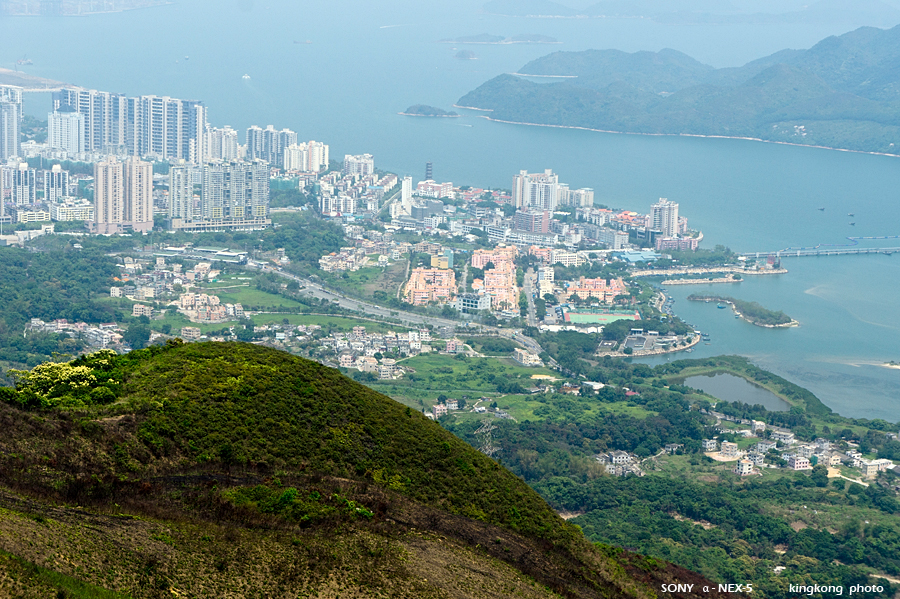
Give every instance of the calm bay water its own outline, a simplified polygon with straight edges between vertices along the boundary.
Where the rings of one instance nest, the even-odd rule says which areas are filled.
[[[185,0],[174,5],[133,12],[78,18],[5,18],[0,21],[0,67],[26,55],[35,62],[29,73],[98,89],[201,99],[208,105],[211,123],[243,129],[253,124],[293,128],[304,138],[329,142],[334,158],[349,153],[372,152],[378,166],[401,174],[424,175],[424,161],[433,161],[435,178],[463,184],[508,187],[515,171],[552,168],[573,187],[594,187],[598,203],[644,211],[661,196],[678,202],[693,227],[703,229],[707,248],[719,242],[741,251],[765,251],[824,243],[846,243],[845,236],[900,235],[900,159],[737,140],[622,135],[491,123],[470,112],[460,119],[407,118],[395,114],[412,104],[425,103],[447,108],[462,95],[499,73],[516,71],[528,61],[553,51],[611,47],[627,51],[675,48],[716,67],[735,66],[786,47],[805,48],[826,36],[847,31],[840,23],[809,26],[669,26],[642,20],[515,19],[480,14],[478,0],[440,6],[411,2],[311,2]],[[900,359],[898,296],[900,292],[900,255],[785,259],[788,275],[747,279],[738,285],[671,288],[679,315],[711,335],[710,345],[674,358],[734,353],[751,357],[756,363],[812,390],[828,405],[844,415],[900,421],[900,371],[880,367],[883,362]],[[733,318],[730,311],[685,301],[687,294],[708,290],[758,302],[796,318],[803,326],[785,330],[762,329]],[[504,35],[539,33],[559,38],[561,45],[458,45],[435,43],[440,39],[485,32]],[[46,94],[29,98],[28,111],[42,116],[50,106]],[[479,59],[460,61],[453,57],[460,48],[472,49]]]
[[[713,376],[695,376],[686,378],[683,384],[696,389],[700,389],[719,399],[731,402],[737,401],[751,405],[762,405],[770,411],[789,411],[791,406],[782,399],[765,389],[750,383],[744,379],[730,374],[721,373]]]

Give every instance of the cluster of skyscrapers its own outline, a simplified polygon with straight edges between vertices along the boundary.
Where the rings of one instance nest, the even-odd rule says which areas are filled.
[[[78,88],[65,88],[53,94],[54,120],[60,123],[60,129],[74,129],[80,125],[83,129],[83,152],[136,156],[161,160],[183,160],[198,164],[206,155],[204,146],[207,118],[206,107],[199,101],[156,96],[128,97],[122,94]]]
[[[594,202],[594,191],[589,188],[570,190],[567,184],[559,183],[558,175],[554,174],[551,169],[547,169],[542,173],[528,173],[525,169],[513,177],[512,192],[513,205],[520,210],[537,209],[552,212],[559,206],[590,207]]]
[[[53,110],[48,116],[46,146],[22,145],[22,88],[0,85],[0,202],[26,207],[42,201],[53,204],[68,200],[68,173],[56,167],[50,172],[31,168],[23,161],[23,148],[32,156],[94,162],[94,205],[92,231],[103,234],[150,230],[153,225],[153,176],[151,160],[170,162],[168,204],[160,197],[160,204],[166,207],[171,226],[177,230],[253,229],[268,226],[270,168],[313,176],[329,168],[329,146],[317,141],[299,142],[294,130],[253,126],[247,129],[245,146],[239,143],[238,132],[230,127],[210,127],[203,102],[153,95],[130,97],[123,94],[71,87],[53,93]],[[374,170],[372,156],[362,156],[354,171],[364,175]]]

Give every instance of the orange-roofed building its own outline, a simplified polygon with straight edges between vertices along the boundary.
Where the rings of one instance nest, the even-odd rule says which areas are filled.
[[[613,303],[616,296],[628,294],[622,278],[606,280],[602,278],[588,279],[581,277],[578,281],[570,284],[567,289],[568,296],[576,295],[583,300],[592,297],[599,299],[601,303]]]
[[[424,305],[433,301],[438,302],[448,302],[452,300],[456,292],[455,271],[448,269],[436,269],[416,268],[412,272],[404,290],[404,297],[407,302],[416,305]]]
[[[517,248],[514,246],[499,246],[493,249],[487,250],[478,249],[473,252],[471,263],[473,267],[482,269],[487,263],[493,263],[495,267],[499,267],[503,264],[507,264],[512,268],[517,254]]]

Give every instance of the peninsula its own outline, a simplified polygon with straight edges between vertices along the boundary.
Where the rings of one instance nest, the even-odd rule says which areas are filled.
[[[0,85],[5,85],[21,87],[26,90],[47,91],[59,88],[68,84],[27,74],[23,72],[4,68],[0,68]]]
[[[774,311],[767,309],[756,302],[750,302],[726,296],[691,294],[687,299],[693,301],[717,302],[729,305],[737,316],[754,325],[766,328],[782,328],[798,326],[799,322],[789,317],[781,311]]]
[[[829,37],[807,50],[785,50],[735,68],[716,69],[675,50],[628,53],[615,50],[588,50],[580,52],[555,52],[524,65],[516,72],[522,75],[560,78],[558,82],[539,84],[517,75],[500,74],[459,99],[456,106],[490,111],[486,118],[504,122],[651,135],[690,135],[741,138],[898,155],[900,131],[891,108],[900,73],[896,69],[900,26],[888,30],[861,28],[838,37]],[[839,105],[840,118],[834,114]]]
[[[440,108],[428,105],[419,104],[408,107],[405,111],[398,113],[398,114],[406,116],[427,117],[448,117],[452,118],[462,116],[453,111],[446,111]]]

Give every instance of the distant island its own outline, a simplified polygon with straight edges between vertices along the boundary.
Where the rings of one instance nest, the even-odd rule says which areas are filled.
[[[895,67],[900,58],[900,26],[887,30],[865,28],[823,40],[808,50],[785,50],[739,67],[716,69],[675,50],[629,53],[613,50],[590,50],[579,52],[555,52],[526,64],[517,73],[559,79],[552,83],[537,83],[513,74],[500,74],[459,99],[456,106],[491,111],[487,118],[503,122],[581,128],[601,131],[661,135],[687,135],[743,138],[895,155],[900,154],[900,124],[896,117],[900,71]]]
[[[437,107],[419,104],[411,106],[399,114],[406,116],[429,117],[461,117],[458,113],[449,110],[449,112]]]
[[[455,54],[455,58],[462,60],[474,60],[478,58],[475,53],[469,50],[461,50]]]
[[[867,25],[874,26],[892,26],[900,20],[900,10],[880,0],[856,0],[852,3],[832,0],[811,1],[804,6],[790,11],[786,5],[783,11],[771,8],[766,12],[760,11],[761,6],[745,2],[742,6],[731,3],[706,0],[655,1],[651,2],[612,0],[601,0],[580,8],[574,8],[562,3],[549,0],[490,0],[484,4],[483,9],[486,13],[507,16],[539,18],[640,18],[668,24],[795,24],[818,23],[839,20],[853,26]]]
[[[521,34],[509,37],[484,33],[479,35],[465,36],[449,39],[442,39],[438,43],[477,44],[494,44],[498,45],[507,44],[557,44],[561,43],[555,38],[539,34]]]
[[[756,302],[750,302],[726,296],[692,294],[686,299],[693,301],[715,302],[729,305],[740,318],[754,325],[769,328],[783,328],[800,325],[799,323],[780,311],[773,311],[765,308]]]
[[[0,14],[11,16],[81,16],[95,14],[119,12],[170,4],[170,0],[106,0],[100,3],[93,0],[64,0],[36,2],[25,2],[13,0],[0,0]]]

